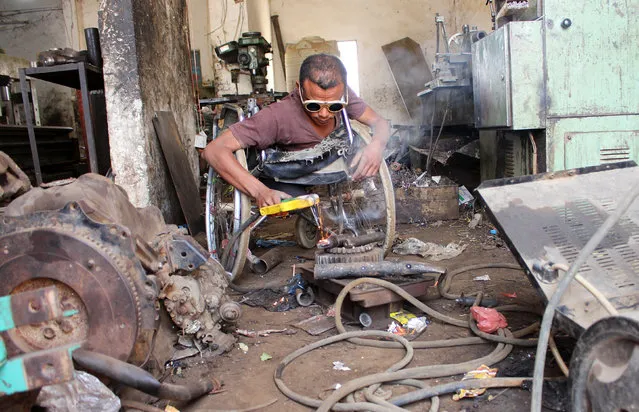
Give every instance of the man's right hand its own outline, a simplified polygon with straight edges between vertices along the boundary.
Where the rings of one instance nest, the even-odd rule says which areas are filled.
[[[280,203],[282,199],[292,198],[288,193],[275,190],[266,187],[256,194],[255,198],[259,208],[276,204]]]

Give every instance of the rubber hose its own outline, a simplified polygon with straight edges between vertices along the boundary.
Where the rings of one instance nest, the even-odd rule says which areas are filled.
[[[227,263],[231,251],[233,247],[237,240],[248,227],[259,219],[262,215],[255,213],[257,214],[252,215],[239,227],[237,231],[233,233],[226,246],[223,251],[220,262],[225,269],[228,262]]]
[[[368,401],[389,408],[395,408],[397,407],[390,402],[374,395],[374,393],[381,384],[377,384],[369,387],[364,391],[365,396]],[[412,379],[405,379],[405,380],[394,382],[390,382],[388,383],[396,385],[413,386],[421,389],[425,389],[429,387],[426,383],[418,380]],[[431,398],[431,407],[429,408],[429,412],[437,412],[439,408],[439,396],[435,396]]]
[[[378,285],[394,292],[430,316],[441,321],[456,326],[468,328],[468,320],[466,319],[462,320],[453,318],[436,311],[414,297],[395,284],[380,279],[372,278],[360,278],[348,283],[341,291],[336,299],[335,306],[336,318],[336,325],[339,331],[344,330],[340,317],[337,316],[339,306],[340,308],[346,296],[350,290],[359,285],[366,283]]]
[[[530,380],[530,378],[514,377],[508,377],[506,378],[478,379],[472,379],[461,381],[448,383],[435,386],[414,391],[394,398],[389,401],[392,405],[400,406],[418,402],[431,397],[454,392],[460,389],[475,389],[486,388],[509,387],[521,387],[523,383]]]
[[[339,401],[350,393],[373,384],[406,379],[426,379],[460,374],[476,368],[482,365],[491,365],[504,359],[512,350],[512,345],[506,345],[499,343],[493,351],[489,355],[476,359],[455,364],[448,364],[427,366],[405,369],[395,372],[386,372],[374,374],[352,380],[344,384],[332,394],[324,400],[318,409],[318,412],[329,412]],[[509,331],[500,330],[499,334],[509,333]]]
[[[581,267],[605,237],[610,230],[621,218],[633,203],[635,199],[639,194],[639,182],[634,184],[628,195],[624,197],[614,210],[597,230],[580,252],[568,271],[564,275],[558,283],[556,288],[546,307],[542,321],[539,337],[539,343],[537,347],[534,368],[533,387],[531,401],[531,412],[540,412],[542,407],[542,391],[545,361],[547,352],[547,347],[555,311],[559,305],[563,295]]]
[[[438,285],[438,290],[441,296],[448,299],[456,299],[461,297],[461,294],[448,294],[453,278],[458,275],[473,270],[477,270],[489,268],[500,268],[518,270],[523,270],[520,265],[505,263],[493,263],[491,264],[481,264],[471,265],[459,268],[445,274],[440,277]],[[464,296],[475,296],[477,292],[469,294],[465,294]]]
[[[189,385],[177,385],[160,382],[148,372],[136,366],[111,357],[103,354],[82,349],[76,349],[72,355],[73,359],[80,367],[104,376],[153,396],[163,399],[167,399],[179,401],[190,401],[199,397],[213,390],[214,384],[212,380],[205,380]]]
[[[407,340],[400,336],[394,335],[388,332],[370,330],[366,331],[348,332],[342,334],[323,339],[305,346],[286,356],[280,363],[276,369],[274,376],[275,383],[278,388],[283,394],[297,402],[315,409],[321,405],[321,401],[302,395],[296,393],[286,386],[282,378],[284,370],[293,360],[317,348],[355,337],[361,337],[365,336],[390,338],[396,341],[406,349],[406,354],[403,359],[396,363],[393,367],[402,367],[409,363],[412,359],[413,353],[413,349],[411,345]],[[377,405],[366,402],[342,404],[335,405],[334,410],[341,411],[367,410],[380,411],[385,411],[386,409]]]
[[[338,296],[335,302],[335,321],[336,327],[339,333],[345,333],[346,331],[341,319],[341,307],[348,291],[359,284],[368,283],[372,283],[392,290],[400,295],[412,304],[429,314],[435,313],[441,317],[452,319],[435,311],[394,284],[379,279],[371,278],[360,278],[351,282],[344,287]],[[478,344],[486,344],[486,340],[479,337],[462,338],[432,341],[413,341],[412,346],[416,349],[439,348]],[[394,342],[385,342],[366,339],[353,338],[349,340],[351,343],[373,347],[384,348],[397,348],[402,347]],[[538,324],[534,324],[512,334],[517,337],[525,336],[537,330]],[[458,326],[468,328],[470,327],[467,320],[461,321],[455,320]],[[509,305],[501,308],[513,310],[524,310],[521,306]],[[516,344],[516,341],[506,343],[512,344]]]

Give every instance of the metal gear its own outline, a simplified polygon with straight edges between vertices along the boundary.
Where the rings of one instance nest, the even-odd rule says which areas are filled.
[[[371,247],[369,250],[349,253],[333,253],[317,252],[315,258],[315,264],[320,265],[344,263],[373,262],[379,262],[383,260],[384,256],[383,249],[377,247],[373,248]],[[364,247],[357,247],[349,249],[358,249]],[[345,249],[343,248],[334,248],[337,249]]]

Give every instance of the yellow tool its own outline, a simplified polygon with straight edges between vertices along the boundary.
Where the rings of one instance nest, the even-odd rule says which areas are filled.
[[[318,194],[310,194],[288,199],[284,199],[281,203],[274,205],[266,206],[259,209],[260,215],[265,216],[273,215],[311,207],[319,204],[320,200]]]

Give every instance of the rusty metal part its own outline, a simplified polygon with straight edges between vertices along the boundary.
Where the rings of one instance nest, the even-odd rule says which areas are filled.
[[[74,368],[70,353],[70,347],[66,346],[62,346],[35,353],[24,354],[18,358],[22,358],[24,375],[26,377],[28,389],[35,389],[50,385],[68,381],[74,378]]]
[[[190,271],[200,267],[209,259],[209,255],[207,251],[198,244],[193,238],[180,235],[174,235],[166,243],[168,263],[171,267],[171,271],[184,270]]]
[[[74,361],[82,368],[114,380],[153,396],[164,399],[188,402],[204,395],[212,390],[215,385],[213,380],[207,379],[202,379],[195,383],[190,385],[177,385],[160,382],[149,373],[138,367],[121,361],[117,359],[98,353],[82,349],[78,349],[72,353]]]
[[[278,247],[271,249],[262,255],[258,257],[251,254],[248,258],[250,263],[250,267],[253,272],[257,274],[263,274],[267,273],[272,269],[283,261],[284,255],[282,249]]]
[[[236,302],[232,301],[229,301],[224,303],[220,306],[219,311],[220,316],[224,321],[231,322],[236,322],[240,318],[242,313],[240,305]]]
[[[0,151],[0,205],[7,201],[28,191],[31,187],[30,181],[28,177],[8,155]]]
[[[66,343],[78,343],[86,340],[86,346],[121,359],[129,358],[139,330],[144,326],[153,327],[155,322],[155,297],[147,293],[148,286],[144,270],[136,258],[129,230],[116,224],[105,225],[97,223],[88,217],[77,203],[72,202],[60,211],[45,211],[14,217],[4,216],[0,232],[0,294],[14,294],[52,285],[60,291],[62,304],[79,312],[70,318],[72,333],[63,333],[54,320],[39,325],[19,327],[8,333],[7,346],[18,352],[27,352],[59,346]],[[44,328],[54,329],[55,336],[49,340],[43,335]]]
[[[225,291],[227,286],[226,273],[217,261],[210,259],[190,276],[172,275],[164,285],[159,296],[164,302],[166,309],[174,323],[186,333],[194,335],[196,339],[207,345],[215,344],[218,348],[215,353],[221,353],[231,348],[236,340],[230,335],[226,335],[219,330],[219,323],[223,318],[218,308],[228,301]],[[229,315],[230,319],[236,315]]]
[[[348,253],[326,253],[319,251],[316,254],[315,261],[316,265],[340,264],[345,263],[370,262],[381,262],[384,257],[384,251],[380,248],[372,248],[369,250],[360,252]],[[352,250],[359,250],[366,247],[356,247]]]
[[[374,248],[374,244],[369,244],[365,245],[352,247],[338,247],[325,249],[326,253],[333,254],[354,254],[368,252]]]
[[[314,279],[333,279],[347,277],[354,277],[398,275],[414,275],[428,273],[445,273],[444,269],[429,265],[421,262],[404,261],[398,262],[383,261],[379,262],[366,262],[338,264],[316,265],[314,269]]]
[[[40,289],[14,294],[11,298],[11,308],[13,321],[14,325],[19,326],[40,323],[63,316],[60,306],[59,294],[54,287],[46,287]]]
[[[18,328],[1,336],[6,340],[9,356],[71,343],[83,343],[83,347],[123,360],[143,363],[155,346],[155,337],[160,319],[158,296],[162,293],[167,311],[174,323],[220,353],[233,347],[234,338],[221,332],[221,306],[230,300],[225,293],[228,283],[225,270],[189,237],[181,236],[176,227],[166,225],[158,209],[153,207],[137,209],[129,202],[125,192],[108,179],[98,175],[88,174],[65,186],[34,190],[17,199],[8,207],[0,225],[0,293],[14,294],[52,285],[59,291],[63,310],[75,309],[78,313],[68,318]],[[235,319],[240,315],[227,305],[222,312]]]
[[[341,234],[342,235],[333,235],[326,239],[321,240],[317,245],[318,248],[323,249],[342,247],[354,247],[379,242],[383,242],[385,238],[385,233],[381,232],[373,232],[364,234],[358,236]]]

